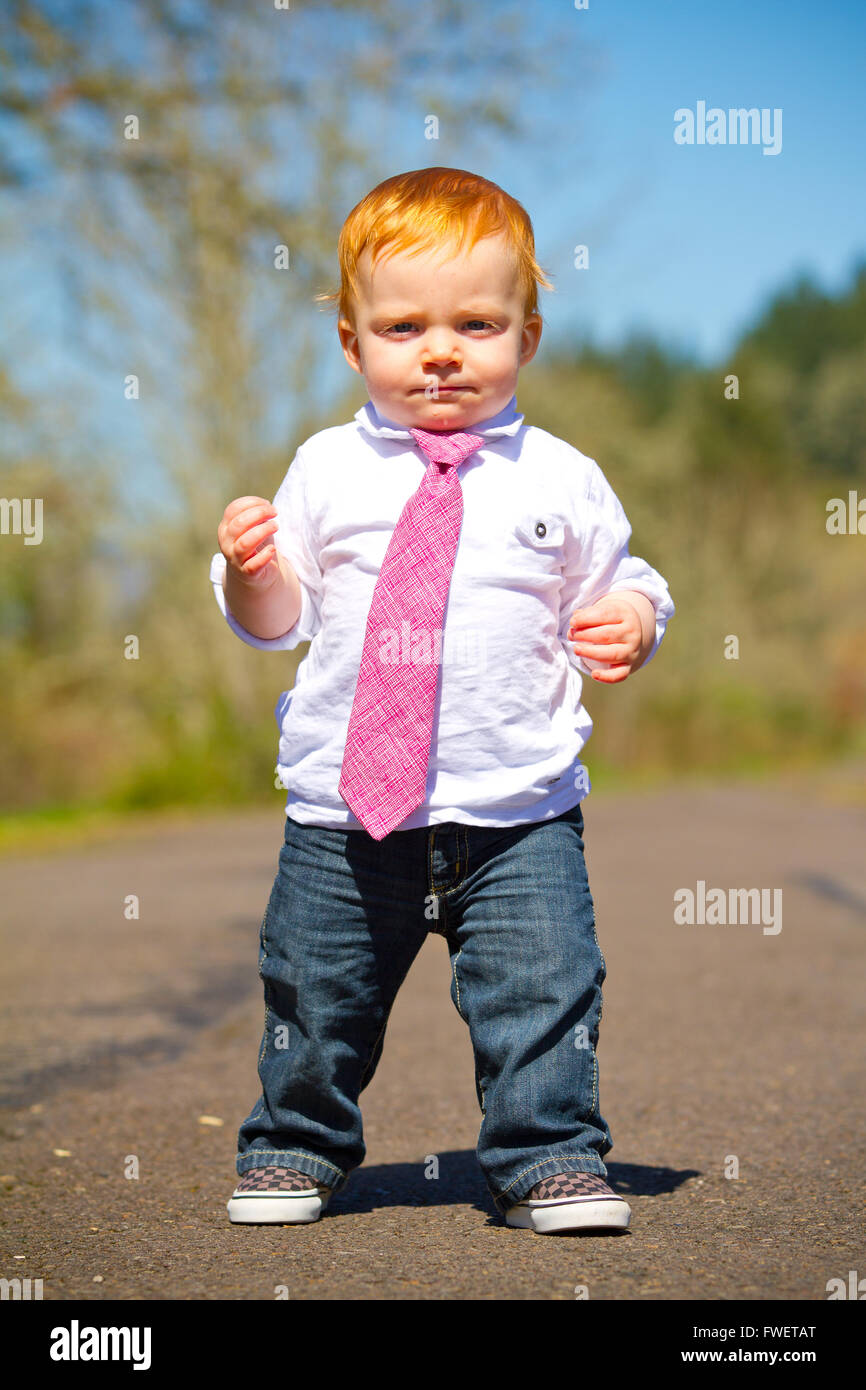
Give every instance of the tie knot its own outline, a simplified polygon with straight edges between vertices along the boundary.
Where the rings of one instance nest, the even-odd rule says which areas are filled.
[[[421,449],[434,462],[456,467],[485,443],[483,437],[470,433],[457,431],[430,432],[417,428],[410,428],[410,432]]]

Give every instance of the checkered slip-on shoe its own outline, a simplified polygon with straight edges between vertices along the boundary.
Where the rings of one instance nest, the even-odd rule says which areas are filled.
[[[292,1224],[313,1222],[318,1219],[327,1205],[332,1189],[319,1183],[313,1178],[296,1170],[281,1166],[270,1165],[250,1170],[242,1176],[226,1207],[232,1223],[261,1224]]]
[[[513,1227],[529,1228],[538,1233],[548,1233],[576,1229],[586,1230],[623,1229],[628,1226],[631,1212],[628,1204],[612,1190],[600,1175],[587,1172],[569,1172],[552,1175],[539,1181],[521,1201],[505,1212],[506,1224]]]

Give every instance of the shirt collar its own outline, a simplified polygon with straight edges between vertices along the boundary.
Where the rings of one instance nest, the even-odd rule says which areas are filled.
[[[399,424],[379,414],[370,400],[357,411],[354,418],[365,432],[374,437],[411,440],[415,443],[408,427]],[[504,409],[494,416],[467,427],[467,432],[487,437],[515,435],[522,426],[524,417],[517,411],[515,394]]]

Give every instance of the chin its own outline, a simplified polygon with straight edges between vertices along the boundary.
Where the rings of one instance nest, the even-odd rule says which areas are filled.
[[[440,417],[445,420],[451,421],[457,418],[465,419],[469,417],[482,418],[478,402],[473,398],[463,396],[451,400],[440,397],[439,400],[431,400],[429,403],[425,402],[430,418]]]

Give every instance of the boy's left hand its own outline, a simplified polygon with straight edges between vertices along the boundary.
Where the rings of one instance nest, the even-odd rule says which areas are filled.
[[[571,616],[568,634],[569,640],[575,639],[574,650],[579,657],[605,662],[605,668],[591,671],[593,679],[606,683],[614,683],[624,680],[641,665],[647,650],[640,616],[635,606],[626,599],[611,596],[603,598],[589,607],[575,609]]]

